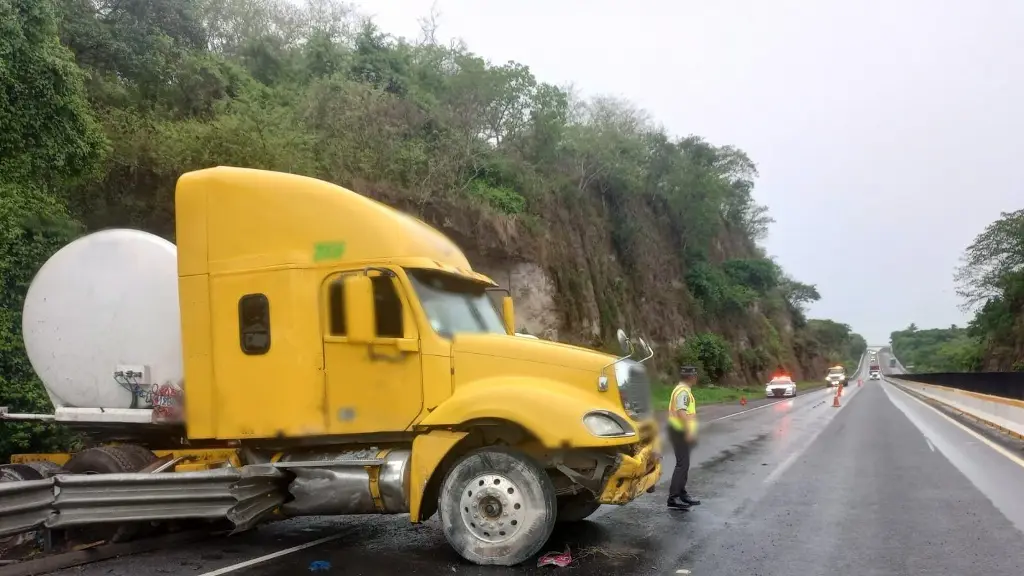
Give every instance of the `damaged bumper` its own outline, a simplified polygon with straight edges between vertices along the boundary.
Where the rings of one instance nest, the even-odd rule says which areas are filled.
[[[602,504],[614,504],[619,505],[628,503],[643,494],[653,490],[661,475],[661,455],[658,435],[655,434],[649,442],[639,444],[633,454],[619,454],[613,469],[604,482],[597,500]]]

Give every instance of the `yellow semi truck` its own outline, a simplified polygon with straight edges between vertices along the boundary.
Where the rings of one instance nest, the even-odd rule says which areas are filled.
[[[515,337],[513,302],[505,295],[500,314],[487,295],[498,285],[472,268],[460,249],[443,234],[419,220],[339,186],[291,174],[219,166],[182,175],[175,192],[177,246],[138,230],[105,230],[78,239],[56,253],[37,274],[26,297],[23,324],[26,350],[54,405],[54,414],[14,414],[0,408],[0,420],[56,420],[83,434],[91,447],[72,454],[20,454],[0,470],[0,537],[44,529],[57,533],[100,527],[111,539],[126,539],[168,521],[229,520],[240,531],[266,520],[306,515],[409,514],[410,522],[422,522],[438,512],[446,539],[464,558],[479,564],[514,565],[538,553],[557,522],[584,519],[603,504],[621,505],[653,489],[662,471],[645,361],[651,347],[618,331],[622,357],[534,338]]]

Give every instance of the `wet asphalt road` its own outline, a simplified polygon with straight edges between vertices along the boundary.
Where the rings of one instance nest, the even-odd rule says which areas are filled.
[[[164,574],[279,576],[307,573],[313,561],[329,561],[328,574],[364,575],[389,574],[526,574],[556,572],[583,574],[665,574],[728,575],[859,574],[911,575],[942,574],[1024,575],[1024,466],[991,448],[988,438],[976,435],[891,384],[865,379],[863,387],[851,386],[843,396],[841,408],[832,408],[830,391],[820,390],[782,401],[753,401],[745,407],[709,407],[702,411],[702,437],[692,459],[690,490],[705,502],[689,512],[670,512],[663,507],[673,461],[670,453],[658,491],[624,507],[603,507],[589,521],[557,530],[545,550],[563,550],[567,545],[577,560],[571,568],[537,568],[531,562],[516,568],[477,567],[464,562],[448,548],[435,518],[420,526],[409,525],[405,517],[354,517],[301,519],[265,526],[253,533],[66,570],[59,574],[146,576]],[[321,538],[334,540],[228,572],[219,570]]]

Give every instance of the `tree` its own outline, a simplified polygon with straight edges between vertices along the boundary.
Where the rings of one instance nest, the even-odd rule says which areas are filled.
[[[957,294],[964,299],[963,309],[968,310],[976,309],[990,299],[998,296],[1002,293],[1003,279],[1008,275],[1024,269],[1024,209],[1013,212],[1002,213],[1000,218],[985,228],[966,249],[954,277],[957,283]]]
[[[17,0],[0,3],[0,77],[3,97],[0,101],[0,404],[16,411],[47,412],[50,404],[26,356],[22,342],[21,313],[23,300],[31,279],[47,257],[79,232],[76,222],[71,218],[57,192],[93,174],[105,151],[106,144],[85,97],[80,70],[75,65],[71,53],[58,43],[57,22],[51,1]],[[0,458],[15,449],[51,449],[67,439],[64,433],[42,424],[7,423],[0,437]]]
[[[86,176],[97,166],[103,155],[106,143],[92,114],[84,95],[81,72],[75,64],[73,56],[58,40],[56,19],[52,2],[45,0],[10,0],[0,4],[0,40],[2,96],[0,103],[0,180],[9,181],[34,182],[50,190],[69,180]]]

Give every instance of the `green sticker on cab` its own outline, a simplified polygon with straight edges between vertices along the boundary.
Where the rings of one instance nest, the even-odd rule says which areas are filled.
[[[345,242],[321,242],[314,245],[314,262],[319,262],[327,260],[336,260],[342,258],[345,252],[346,246]]]

